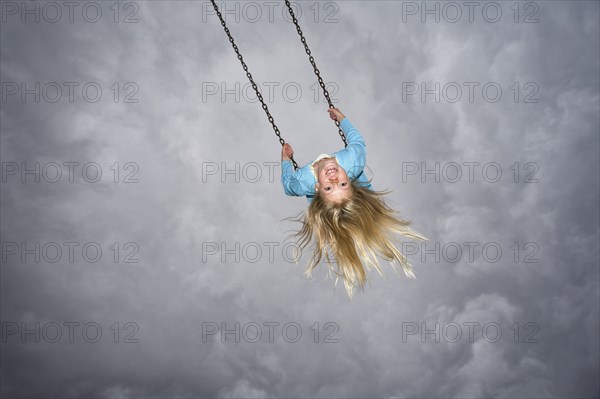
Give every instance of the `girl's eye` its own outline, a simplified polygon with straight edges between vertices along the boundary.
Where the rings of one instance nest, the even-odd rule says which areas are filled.
[[[347,186],[347,182],[343,182],[345,183],[342,183],[342,187],[343,187]]]
[[[331,189],[331,187],[325,187],[325,191],[330,191]]]

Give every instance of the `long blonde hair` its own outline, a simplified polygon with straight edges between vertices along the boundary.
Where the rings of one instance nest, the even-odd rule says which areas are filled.
[[[302,224],[300,231],[291,237],[299,237],[297,244],[298,251],[294,257],[297,263],[301,252],[314,238],[315,247],[304,274],[309,277],[324,257],[330,270],[337,275],[336,282],[341,277],[348,295],[351,299],[357,287],[362,291],[367,280],[367,275],[361,259],[365,261],[368,270],[375,269],[383,276],[377,255],[392,263],[392,267],[397,273],[396,262],[408,278],[416,278],[412,267],[405,256],[395,247],[395,233],[410,239],[427,240],[408,226],[412,223],[395,217],[396,211],[387,206],[382,197],[390,191],[374,191],[361,185],[355,181],[351,181],[353,195],[339,203],[324,201],[317,193],[308,208],[291,220]],[[330,251],[335,261],[330,258]]]

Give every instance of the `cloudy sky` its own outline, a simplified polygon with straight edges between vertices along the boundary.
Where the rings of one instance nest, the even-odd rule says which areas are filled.
[[[599,393],[599,117],[600,111],[599,2],[563,1],[449,3],[346,0],[294,2],[303,31],[335,103],[366,139],[368,167],[374,190],[390,190],[385,200],[430,241],[399,243],[414,265],[417,279],[411,281],[384,263],[384,278],[371,271],[367,288],[350,299],[321,266],[312,279],[303,276],[308,250],[297,265],[291,259],[293,241],[288,238],[299,226],[287,219],[305,210],[307,199],[285,196],[280,183],[280,146],[209,1],[63,2],[1,2],[1,207],[1,393],[3,397],[177,397],[261,398],[296,397],[479,398],[597,397]],[[281,2],[221,1],[219,6],[284,138],[294,147],[296,160],[303,165],[321,153],[343,148],[303,46]]]

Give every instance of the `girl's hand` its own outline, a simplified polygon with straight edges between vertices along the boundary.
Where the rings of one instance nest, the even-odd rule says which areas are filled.
[[[281,156],[282,161],[285,160],[291,160],[291,158],[293,155],[293,150],[291,146],[287,143],[286,142],[283,146]]]
[[[341,122],[345,117],[345,116],[339,109],[335,108],[329,108],[327,111],[329,112],[330,118],[339,122]]]

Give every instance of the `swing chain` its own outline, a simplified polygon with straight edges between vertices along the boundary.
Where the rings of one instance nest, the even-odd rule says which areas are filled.
[[[221,13],[218,8],[215,0],[211,0],[216,13],[219,18],[222,25],[231,43],[233,48],[237,55],[237,57],[240,61],[245,72],[258,98],[262,105],[262,107],[266,114],[270,123],[271,123],[275,133],[278,138],[280,143],[283,147],[286,141],[282,138],[279,130],[275,123],[274,119],[269,110],[267,105],[264,101],[261,93],[259,92],[258,87],[254,81],[251,73],[250,73],[246,64],[244,61],[242,56],[238,49],[230,32],[226,25]],[[290,159],[293,165],[295,170],[299,169],[298,165],[292,156]]]
[[[289,0],[285,0],[289,12],[293,22],[304,46],[306,52],[309,57],[309,60],[313,67],[314,72],[323,91],[325,97],[328,103],[330,108],[335,108],[332,102],[328,91],[325,86],[324,82],[316,65],[314,58],[311,54],[311,50],[309,48],[305,38],[297,20],[294,13]],[[346,148],[348,144],[344,133],[340,127],[340,121],[335,120],[335,123],[338,128],[338,132]]]

